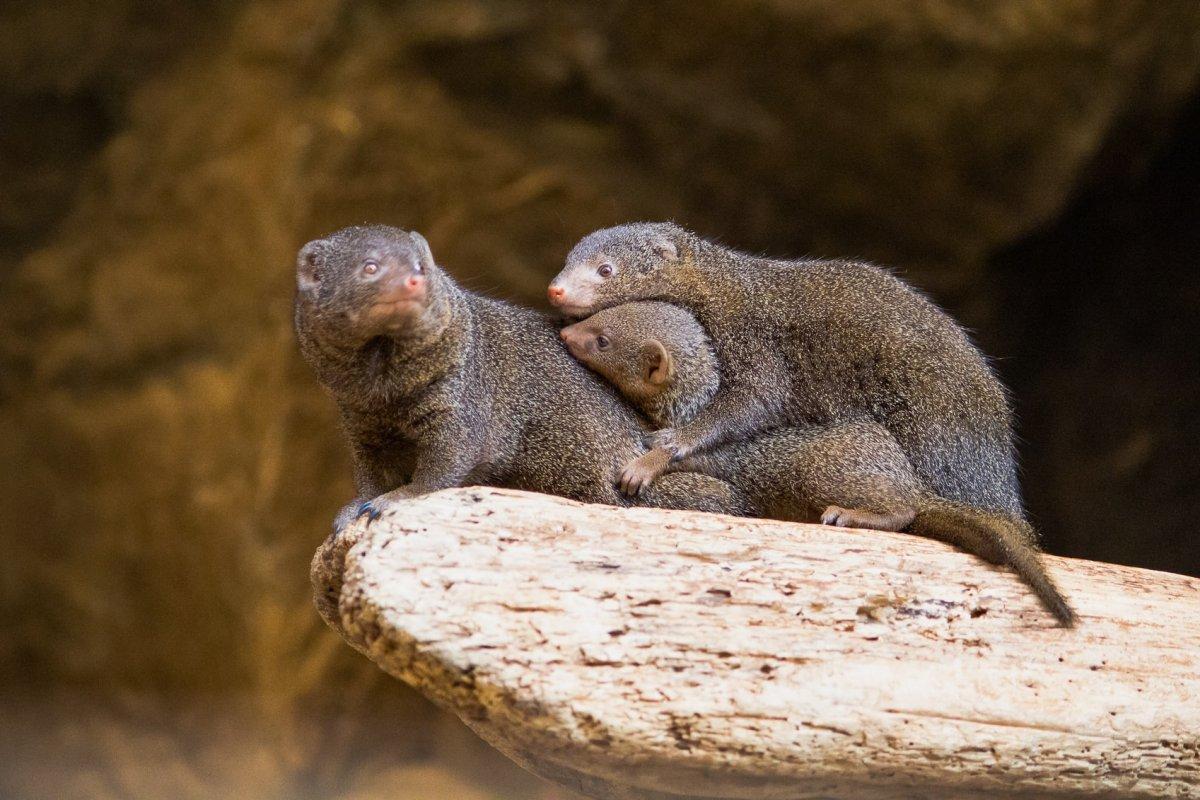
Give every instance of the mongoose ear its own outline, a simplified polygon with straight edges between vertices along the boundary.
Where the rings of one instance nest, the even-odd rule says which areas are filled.
[[[298,252],[296,269],[297,273],[297,284],[299,289],[306,292],[317,288],[321,280],[321,256],[326,240],[319,239],[308,242]]]
[[[678,259],[678,249],[675,243],[669,239],[663,236],[655,236],[651,241],[651,248],[662,260],[669,261],[673,261]]]
[[[644,374],[648,382],[653,385],[663,385],[671,379],[674,373],[674,365],[672,356],[662,343],[652,338],[642,345],[641,352]]]
[[[435,266],[431,249],[426,239],[419,232],[411,231],[410,236],[416,248],[418,258],[423,268],[427,270]]]

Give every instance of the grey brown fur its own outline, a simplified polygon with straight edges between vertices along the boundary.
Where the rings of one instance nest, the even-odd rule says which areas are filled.
[[[898,530],[912,521],[919,482],[894,439],[876,422],[852,422],[841,425],[785,427],[693,454],[667,465],[665,470],[688,469],[719,476],[744,493],[753,515],[798,522],[825,522],[843,526]],[[702,328],[688,311],[662,302],[635,302],[605,309],[560,331],[572,355],[604,377],[660,427],[684,424],[702,410],[719,388],[720,378],[716,359]]]
[[[688,469],[719,476],[742,490],[756,515],[791,521],[816,522],[899,531],[912,521],[921,484],[894,439],[878,423],[863,421],[827,426],[782,427],[754,437],[689,455],[667,466],[666,471]],[[611,383],[661,427],[684,424],[696,416],[712,398],[721,384],[717,361],[703,329],[687,310],[663,302],[635,302],[605,309],[560,331],[572,355]]]
[[[671,225],[628,225],[583,239],[557,281],[570,312],[605,309],[580,325],[607,326],[615,349],[619,330],[632,331],[632,341],[620,343],[628,367],[623,374],[616,356],[600,372],[619,386],[637,386],[628,393],[668,433],[641,462],[654,474],[672,461],[735,481],[738,473],[764,493],[750,498],[776,516],[811,513],[822,504],[846,507],[845,523],[880,528],[911,524],[911,531],[951,542],[994,563],[1011,565],[1065,625],[1076,617],[1046,574],[1018,495],[1007,401],[999,382],[953,320],[887,273],[868,266],[843,263],[764,263],[759,281],[729,275],[740,270],[755,272],[757,259],[726,251],[714,256],[711,245]],[[639,374],[648,374],[643,348],[649,338],[666,344],[681,380],[656,397]],[[661,302],[612,307],[632,296],[685,297],[700,321]],[[728,425],[712,412],[748,395],[753,397]],[[596,281],[580,274],[622,260],[613,276]],[[727,340],[723,349],[718,335],[704,336],[706,316]],[[783,425],[799,426],[753,438],[757,431]],[[696,422],[712,423],[717,431],[708,432]],[[582,296],[587,303],[572,307],[571,299]],[[826,521],[843,522],[838,509]]]
[[[556,494],[583,501],[624,504],[613,483],[618,464],[639,454],[646,429],[636,414],[609,387],[563,352],[554,324],[544,315],[464,291],[436,265],[426,242],[419,234],[385,226],[351,227],[304,245],[298,256],[295,325],[303,355],[337,403],[352,450],[357,498],[338,513],[338,527],[360,513],[379,515],[391,501],[439,489],[470,484],[487,484]],[[684,473],[642,501],[664,507],[743,513],[742,501],[729,486],[711,477]],[[372,261],[374,274],[363,273],[365,262]]]
[[[978,350],[950,317],[890,273],[871,265],[842,261],[779,261],[750,256],[713,244],[671,223],[641,223],[594,232],[575,246],[550,291],[566,289],[558,304],[569,314],[580,318],[606,307],[636,300],[663,300],[691,309],[710,337],[720,362],[722,387],[690,423],[657,432],[654,442],[676,457],[780,425],[872,420],[884,425],[900,444],[920,478],[942,496],[986,509],[1021,515],[1011,430],[1011,416],[1004,390]],[[610,278],[596,277],[605,264],[615,268]]]

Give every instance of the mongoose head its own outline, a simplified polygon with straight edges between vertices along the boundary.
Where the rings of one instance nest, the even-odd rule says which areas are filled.
[[[300,249],[297,259],[296,313],[303,326],[321,339],[346,346],[355,346],[379,336],[400,338],[417,337],[439,326],[444,308],[433,302],[438,284],[445,278],[435,265],[428,243],[420,234],[386,226],[356,226],[342,229],[326,237],[309,242]]]
[[[550,302],[569,316],[581,318],[607,307],[631,301],[657,299],[666,296],[672,287],[687,279],[687,272],[694,268],[692,254],[698,241],[694,235],[673,223],[635,223],[599,230],[583,238],[568,255],[565,266],[549,285],[548,294]]]
[[[574,357],[607,380],[659,425],[672,426],[687,421],[713,397],[719,385],[719,367],[705,331],[690,312],[668,303],[650,301],[629,303],[610,307],[562,329],[560,335]]]

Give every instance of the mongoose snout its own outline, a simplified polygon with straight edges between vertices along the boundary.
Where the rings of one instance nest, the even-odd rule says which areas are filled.
[[[589,355],[597,352],[608,345],[608,341],[606,337],[585,327],[584,323],[577,323],[561,329],[559,333],[560,337],[573,357],[588,364]]]
[[[590,264],[570,274],[561,274],[548,286],[547,295],[550,303],[569,317],[582,318],[592,314],[596,309],[596,287],[613,275],[615,268],[614,264],[604,258],[599,264]]]
[[[392,260],[389,264],[380,263],[377,270],[387,272],[376,283],[376,296],[367,309],[365,313],[370,320],[390,329],[406,327],[418,317],[427,304],[427,285],[424,277],[419,274],[414,274]]]

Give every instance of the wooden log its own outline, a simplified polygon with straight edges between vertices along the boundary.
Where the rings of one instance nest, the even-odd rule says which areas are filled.
[[[359,521],[318,550],[312,573],[318,608],[334,628],[378,665],[459,716],[482,737],[534,773],[596,798],[913,798],[1200,797],[1200,579],[1066,558],[1048,558],[1049,567],[1082,616],[1078,629],[1060,629],[1016,577],[942,544],[906,535],[647,509],[620,509],[507,490],[466,488],[419,497],[369,526]]]

